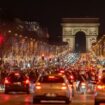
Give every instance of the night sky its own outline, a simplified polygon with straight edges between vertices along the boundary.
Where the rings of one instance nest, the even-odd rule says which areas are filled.
[[[61,31],[62,31],[60,23],[61,23],[61,18],[70,17],[74,18],[83,17],[96,17],[100,18],[100,24],[101,22],[99,33],[100,31],[99,35],[102,36],[105,32],[105,2],[102,2],[102,0],[11,0],[3,0],[3,2],[0,0],[1,12],[5,17],[10,19],[16,17],[17,17],[23,20],[32,20],[40,22],[41,25],[45,27],[48,27],[48,30],[51,36],[57,36],[61,35]]]

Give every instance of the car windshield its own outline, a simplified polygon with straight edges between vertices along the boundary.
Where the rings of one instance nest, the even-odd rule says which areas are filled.
[[[40,76],[39,82],[42,83],[64,83],[64,78],[59,76],[42,76],[41,78]]]
[[[17,73],[13,73],[9,75],[9,78],[11,82],[23,82],[21,81],[25,80],[25,76],[23,74]]]

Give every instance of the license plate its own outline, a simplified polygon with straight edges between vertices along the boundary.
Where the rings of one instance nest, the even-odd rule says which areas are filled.
[[[14,85],[21,85],[21,82],[15,82]]]
[[[56,94],[52,93],[47,93],[46,96],[49,97],[56,97]]]

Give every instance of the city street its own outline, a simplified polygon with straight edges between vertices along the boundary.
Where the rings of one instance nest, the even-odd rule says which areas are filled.
[[[20,93],[11,93],[7,95],[6,95],[2,93],[0,93],[0,105],[33,105],[32,100],[32,94],[26,95],[28,94]],[[73,97],[73,101],[69,104],[72,105],[94,105],[94,98],[92,94],[83,95],[77,94]],[[43,103],[43,105],[47,105],[45,104],[49,105],[52,104],[52,100],[50,103],[46,101],[42,101],[41,104]],[[58,103],[61,104],[62,103],[62,105],[66,105],[65,104],[62,100],[62,102],[56,102],[57,103],[53,102],[55,105],[58,105]],[[100,104],[103,105],[105,104]]]
[[[1,2],[0,13],[0,105],[63,105],[105,105],[105,14],[103,10],[105,10],[105,1],[104,3],[99,0],[99,3],[95,0],[91,0],[91,2],[83,0],[61,0],[60,2],[57,0],[37,0],[24,0],[4,1],[4,0]]]

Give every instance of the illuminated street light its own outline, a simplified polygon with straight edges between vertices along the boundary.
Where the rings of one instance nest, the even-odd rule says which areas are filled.
[[[15,32],[15,36],[18,36],[17,32],[16,34]]]
[[[11,33],[13,31],[9,30],[8,29],[8,33]]]

